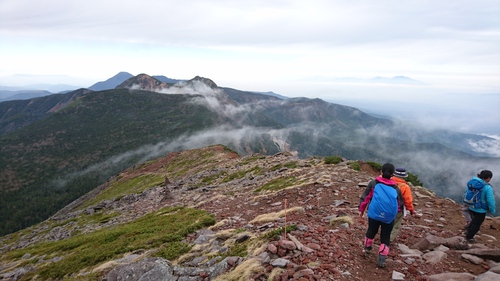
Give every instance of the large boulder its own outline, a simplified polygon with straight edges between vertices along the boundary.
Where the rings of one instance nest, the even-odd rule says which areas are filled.
[[[106,275],[104,280],[109,281],[122,281],[120,280],[134,281],[138,280],[145,281],[166,281],[175,279],[174,278],[172,265],[168,261],[161,258],[146,258],[137,262],[125,265],[117,266]]]
[[[428,279],[430,281],[447,281],[451,280],[456,281],[471,281],[475,280],[475,276],[469,273],[458,273],[446,272],[448,273],[443,273],[429,276]]]
[[[411,248],[415,249],[419,249],[421,251],[425,251],[433,249],[441,245],[443,245],[451,249],[460,250],[464,250],[469,248],[467,242],[464,237],[457,236],[449,238],[444,238],[433,235],[429,235],[417,243]]]

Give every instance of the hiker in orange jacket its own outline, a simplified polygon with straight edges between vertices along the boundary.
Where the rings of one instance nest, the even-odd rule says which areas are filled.
[[[404,179],[408,176],[407,172],[405,168],[397,168],[394,173],[391,179],[396,182],[403,198],[404,204],[405,209],[410,212],[411,216],[415,214],[412,195],[410,187]],[[391,233],[390,239],[391,243],[398,235],[401,228],[401,224],[404,216],[405,211],[398,212],[395,220],[393,229]]]

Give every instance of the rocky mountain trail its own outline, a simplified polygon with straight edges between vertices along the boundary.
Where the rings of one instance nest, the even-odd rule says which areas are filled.
[[[148,165],[132,167],[115,178],[131,177],[152,173],[164,175],[165,182],[140,192],[101,201],[83,208],[83,204],[111,185],[114,179],[69,205],[45,222],[31,227],[25,231],[1,237],[0,255],[42,242],[66,239],[76,233],[83,234],[131,222],[152,212],[168,206],[185,206],[204,210],[214,215],[216,224],[188,235],[184,242],[194,245],[190,252],[173,261],[151,256],[152,250],[136,251],[74,274],[84,280],[88,273],[98,273],[100,280],[341,280],[498,280],[500,273],[500,218],[488,218],[483,224],[474,244],[467,244],[463,234],[465,221],[461,213],[460,205],[449,199],[438,197],[428,189],[411,185],[417,215],[405,217],[400,234],[391,245],[386,268],[377,268],[376,253],[366,256],[363,252],[362,242],[367,228],[367,217],[359,217],[359,198],[367,183],[378,174],[371,166],[360,161],[345,160],[337,164],[325,164],[322,158],[299,159],[293,153],[281,153],[271,156],[254,155],[243,157],[221,151],[219,146],[204,149],[216,151],[217,161],[200,162],[182,174],[169,173],[167,178],[165,171],[179,155],[190,152],[172,153]],[[18,280],[37,266],[30,263],[14,262],[0,265],[0,280]],[[107,220],[88,221],[84,224],[70,223],[61,224],[84,214],[88,215],[113,213]],[[231,250],[243,245],[247,247],[246,255],[233,256]],[[361,170],[355,170],[350,166],[354,162],[358,163]],[[270,238],[266,241],[258,238],[266,235]],[[377,234],[375,241],[376,250],[379,242]],[[223,177],[231,180],[217,180]],[[62,225],[54,227],[54,222]]]

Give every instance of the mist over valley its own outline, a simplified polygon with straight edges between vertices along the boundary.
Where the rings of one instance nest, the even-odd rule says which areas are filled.
[[[417,108],[414,102],[386,101],[327,100],[316,98],[290,97],[223,87],[208,78],[178,79],[142,74],[134,76],[121,73],[118,80],[114,77],[84,89],[32,98],[0,102],[0,172],[2,228],[0,234],[5,234],[39,222],[124,169],[164,155],[170,152],[222,144],[242,155],[261,154],[271,155],[280,152],[291,152],[302,158],[336,155],[352,160],[388,162],[405,167],[412,173],[417,175],[426,188],[433,190],[438,195],[458,200],[464,190],[466,181],[483,169],[492,170],[494,175],[500,172],[500,140],[494,137],[496,128],[487,132],[492,136],[458,130],[462,128],[440,116],[448,114],[437,105],[422,109]],[[478,124],[487,124],[495,113],[473,109],[476,119],[467,113],[457,117],[456,121],[468,127],[464,120],[469,120],[472,127],[481,129]],[[499,203],[499,177],[494,176],[491,182]],[[480,102],[486,106],[492,106],[488,99],[498,99],[496,94]],[[14,214],[11,209],[20,210]]]

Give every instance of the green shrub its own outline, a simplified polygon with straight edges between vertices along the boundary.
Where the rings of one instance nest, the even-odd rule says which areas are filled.
[[[290,161],[292,162],[288,162],[284,164],[284,167],[291,168],[289,169],[297,168],[298,166],[298,162],[296,161]]]
[[[349,167],[354,170],[359,171],[361,171],[361,167],[359,163],[357,162],[351,162],[350,164],[349,162]]]
[[[413,183],[411,184],[415,186],[419,186],[423,187],[424,186],[422,182],[420,182],[417,175],[410,173],[408,173],[408,177],[405,180],[408,182]]]
[[[258,160],[260,159],[264,159],[267,157],[263,155],[261,155],[255,154],[257,155],[253,155],[246,158],[241,162],[238,165],[242,166]]]
[[[292,177],[284,178],[278,178],[270,181],[254,191],[258,192],[266,190],[272,191],[276,191],[281,190],[299,183],[296,182],[296,178],[297,177],[293,176]]]
[[[216,180],[221,177],[225,176],[228,173],[224,171],[223,171],[217,174],[211,175],[204,178],[203,178],[201,182],[206,185],[212,184]]]
[[[280,227],[280,228],[264,233],[261,237],[265,238],[263,239],[273,240],[277,238],[281,235],[284,234],[285,229],[284,227]],[[293,224],[293,225],[286,226],[286,233],[289,233],[297,229],[297,225]]]
[[[160,248],[154,255],[155,256],[163,258],[168,260],[172,260],[184,254],[189,252],[193,246],[186,243],[184,243],[177,241],[173,241],[175,242],[167,243],[161,247]]]
[[[380,171],[382,169],[382,165],[378,163],[369,161],[369,162],[366,163],[371,166],[371,167],[377,171]]]
[[[275,165],[268,170],[270,171],[276,171],[282,168],[283,166],[283,164],[279,164]]]
[[[324,163],[327,164],[337,164],[341,162],[342,162],[342,157],[338,156],[326,156],[324,159]]]
[[[237,243],[232,246],[231,246],[229,250],[225,256],[233,256],[246,257],[248,254],[248,241],[243,242],[245,243]]]

